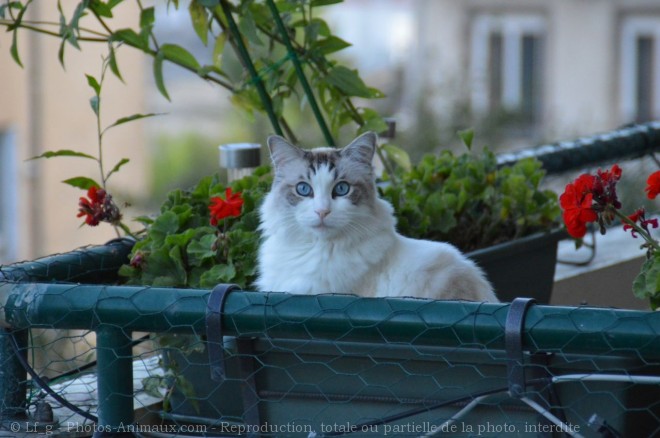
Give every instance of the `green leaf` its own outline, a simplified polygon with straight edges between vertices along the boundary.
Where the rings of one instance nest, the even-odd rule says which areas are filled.
[[[164,83],[162,67],[163,67],[164,54],[160,50],[154,58],[153,67],[153,72],[155,81],[157,88],[162,95],[169,101],[171,101]]]
[[[660,296],[660,254],[657,253],[647,260],[643,265],[640,272],[635,279],[633,283],[633,292],[636,297],[642,299],[648,299]]]
[[[97,95],[90,98],[90,105],[92,109],[97,116],[99,115],[100,97]]]
[[[17,41],[18,34],[18,30],[22,22],[23,17],[28,7],[32,0],[28,0],[28,1],[23,7],[20,2],[14,2],[7,5],[10,7],[15,7],[20,9],[15,21],[12,25],[8,26],[7,30],[12,32],[12,42],[10,48],[10,53],[15,62],[20,66],[23,67],[18,50]]]
[[[137,216],[139,217],[135,217],[133,220],[142,224],[146,226],[149,226],[153,224],[154,223],[154,219],[148,216]]]
[[[364,123],[360,128],[359,132],[361,133],[371,131],[378,133],[388,130],[388,126],[384,119],[380,115],[377,111],[369,108],[361,108],[359,112],[363,119]]]
[[[33,157],[28,160],[32,160],[42,158],[50,158],[63,156],[76,157],[86,158],[88,159],[97,160],[97,158],[93,156],[84,153],[71,150],[58,150],[56,151],[48,151],[38,156]]]
[[[241,34],[244,35],[247,40],[254,44],[260,46],[264,44],[260,39],[257,33],[257,28],[256,24],[252,15],[249,11],[245,11],[240,20],[238,24],[239,29]]]
[[[87,74],[85,74],[88,84],[94,91],[97,96],[99,95],[101,90],[101,86],[98,81],[94,76]]]
[[[211,287],[220,283],[228,283],[232,281],[236,275],[236,270],[234,266],[230,264],[219,264],[214,266],[203,274],[200,279],[200,287]]]
[[[362,80],[359,76],[357,70],[351,70],[343,66],[339,66],[332,68],[326,77],[326,81],[337,88],[347,96],[352,96],[368,98],[373,97],[373,92]]]
[[[191,404],[199,416],[199,412],[200,414],[199,397],[196,395],[194,387],[188,379],[182,375],[177,375],[175,387],[178,389]]]
[[[335,36],[328,36],[330,37],[315,41],[311,46],[309,50],[320,55],[327,55],[344,49],[351,46],[351,44]]]
[[[63,39],[60,44],[58,51],[58,59],[62,67],[66,66],[65,65],[64,59],[66,43],[66,39]]]
[[[69,36],[69,40],[75,47],[79,48],[77,41],[76,32],[79,32],[79,23],[80,19],[84,14],[84,12],[89,2],[87,1],[82,1],[76,7],[69,23],[69,30],[70,28]]]
[[[341,3],[344,1],[342,0],[312,0],[311,2],[311,6],[314,7],[320,7],[335,4]]]
[[[112,174],[118,171],[121,167],[131,161],[127,158],[122,158],[113,168],[107,175],[106,177],[106,181],[109,179]]]
[[[140,14],[140,27],[143,33],[148,34],[151,30],[155,21],[155,7],[149,7],[142,10]]]
[[[18,28],[13,31],[12,38],[12,42],[10,48],[10,53],[15,62],[21,67],[23,67],[18,50],[17,41],[17,32]]]
[[[162,113],[149,113],[147,114],[134,114],[130,116],[124,117],[117,120],[113,123],[104,129],[104,132],[113,127],[127,123],[133,121],[141,119],[146,118],[162,115]]]
[[[112,12],[112,7],[99,0],[92,0],[89,4],[89,8],[97,15],[101,17],[111,18],[113,17]]]
[[[0,5],[0,18],[4,19],[5,17],[6,19],[6,10],[10,8],[13,8],[21,10],[24,6],[18,1],[13,1]]]
[[[225,32],[219,34],[215,41],[214,46],[212,57],[213,65],[221,69],[222,64],[222,60],[225,46],[227,39]]]
[[[176,234],[172,234],[168,235],[165,239],[165,244],[169,246],[175,246],[179,247],[183,251],[193,237],[197,234],[197,230],[194,228],[187,228],[184,232]]]
[[[171,211],[167,211],[156,218],[153,223],[150,229],[150,232],[156,241],[160,240],[162,242],[167,235],[173,234],[177,232],[179,228],[179,220],[176,214]]]
[[[150,376],[143,379],[142,382],[143,388],[145,392],[153,397],[161,400],[166,392],[167,386],[167,379],[162,376]]]
[[[71,186],[85,190],[89,190],[92,187],[101,187],[101,185],[92,179],[85,177],[75,177],[62,181],[62,182]]]
[[[114,32],[111,38],[113,41],[122,42],[127,44],[133,47],[140,49],[144,51],[148,51],[148,35],[142,36],[138,34],[133,30],[129,28],[124,29],[120,29]]]
[[[467,148],[469,150],[471,150],[473,140],[474,136],[474,133],[473,129],[465,129],[467,130],[462,130],[457,132],[457,133],[464,144]]]
[[[189,6],[189,11],[193,26],[194,29],[201,41],[206,46],[208,42],[209,24],[207,11],[203,5],[196,1],[192,1]]]
[[[163,44],[159,50],[159,54],[162,53],[166,59],[177,64],[194,70],[198,70],[200,68],[200,64],[192,54],[182,47],[178,45],[172,44]]]
[[[411,170],[412,166],[410,158],[406,151],[390,143],[380,146],[386,153],[388,159],[392,160],[396,165],[402,169],[407,172]]]
[[[187,252],[191,264],[198,265],[204,261],[209,259],[213,259],[216,255],[216,251],[211,248],[217,239],[217,237],[213,234],[207,234],[199,240],[195,240],[190,243],[187,248]]]
[[[209,8],[213,8],[219,5],[220,4],[220,0],[197,0],[198,3],[203,6]]]
[[[109,42],[108,45],[109,46],[108,65],[115,76],[123,82],[123,79],[119,70],[116,58],[115,50],[113,45],[112,42]]]

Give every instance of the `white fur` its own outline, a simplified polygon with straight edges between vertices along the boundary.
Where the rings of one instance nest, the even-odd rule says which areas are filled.
[[[278,190],[271,190],[260,209],[263,240],[259,251],[257,289],[264,291],[284,291],[297,294],[350,293],[368,297],[384,297],[411,296],[439,299],[461,299],[477,301],[497,301],[490,285],[479,268],[452,246],[446,243],[410,239],[396,233],[393,210],[390,204],[374,195],[373,199],[353,205],[347,197],[331,197],[332,188],[336,182],[329,168],[322,167],[310,180],[315,197],[304,198],[296,206],[289,206]],[[288,177],[295,188],[296,172],[303,172],[294,156],[284,161],[270,145],[276,167],[276,180],[274,187]],[[323,219],[318,215],[318,210],[330,210]],[[355,145],[364,135],[347,147]],[[287,174],[277,174],[285,169]]]

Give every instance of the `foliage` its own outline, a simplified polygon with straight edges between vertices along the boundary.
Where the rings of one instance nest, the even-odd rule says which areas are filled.
[[[241,194],[243,202],[241,218],[227,217],[216,222],[217,226],[211,226],[213,219],[209,211],[209,203],[212,198],[223,196],[228,188],[219,181],[218,175],[205,177],[194,187],[189,190],[173,190],[168,196],[156,218],[139,218],[147,227],[147,233],[133,248],[131,263],[121,268],[120,274],[128,278],[128,284],[146,284],[163,287],[187,287],[209,289],[220,283],[235,283],[243,287],[249,286],[254,278],[256,266],[256,256],[259,240],[257,229],[259,222],[257,207],[270,186],[271,176],[267,167],[257,168],[253,174],[229,184],[232,192]]]
[[[616,164],[609,170],[598,170],[595,175],[589,174],[583,174],[567,185],[565,190],[559,199],[563,210],[562,216],[569,234],[577,239],[582,239],[586,233],[588,224],[594,222],[598,224],[601,234],[606,234],[608,225],[617,219],[622,222],[624,231],[630,231],[633,238],[641,236],[644,241],[640,248],[647,250],[647,258],[632,286],[633,292],[639,299],[648,299],[652,310],[660,309],[660,243],[651,234],[651,229],[658,228],[659,224],[657,218],[646,219],[646,212],[643,207],[638,209],[631,215],[626,215],[621,212],[622,206],[617,194],[617,185],[620,181],[622,174],[622,169]],[[660,171],[656,171],[649,176],[645,190],[649,199],[654,200],[660,193]]]
[[[555,226],[559,213],[556,194],[538,189],[545,172],[536,159],[522,160],[513,166],[498,169],[495,155],[487,150],[481,154],[469,152],[458,156],[446,151],[437,156],[427,156],[409,171],[400,171],[400,184],[381,186],[381,195],[394,204],[400,233],[412,237],[448,241],[467,251],[523,236]],[[147,226],[147,234],[134,246],[131,264],[123,267],[120,273],[128,277],[130,283],[170,287],[212,288],[219,283],[235,283],[248,288],[254,278],[259,240],[257,207],[270,186],[272,176],[268,168],[261,167],[252,175],[233,182],[229,188],[218,182],[218,177],[207,177],[189,191],[175,190],[171,192],[155,219],[141,219]],[[239,192],[243,202],[240,216],[221,218],[228,211]],[[467,145],[471,144],[473,134],[467,130],[461,134]]]
[[[342,128],[351,124],[357,125],[359,131],[383,131],[388,128],[382,117],[372,109],[355,105],[353,98],[372,99],[384,96],[380,91],[365,84],[358,72],[330,57],[351,45],[332,33],[329,26],[320,16],[319,9],[342,1],[296,0],[191,0],[188,9],[192,26],[203,44],[213,46],[211,59],[199,59],[179,44],[159,41],[154,33],[156,16],[154,7],[144,7],[140,1],[136,0],[139,15],[136,28],[117,28],[112,26],[117,6],[131,2],[124,0],[80,0],[68,17],[60,6],[58,20],[33,22],[25,19],[25,13],[32,2],[6,1],[0,8],[0,26],[4,25],[12,33],[11,56],[20,66],[19,31],[25,29],[58,37],[61,41],[58,57],[64,66],[66,47],[81,48],[80,42],[106,43],[108,48],[108,64],[113,74],[122,79],[117,53],[119,47],[126,46],[140,51],[153,58],[153,76],[156,87],[165,98],[170,99],[162,67],[166,61],[189,71],[204,80],[225,88],[233,93],[232,103],[249,113],[266,112],[275,132],[287,136],[294,144],[298,142],[287,121],[285,110],[312,111],[329,145],[333,145]],[[243,72],[235,75],[225,69],[223,61],[227,53],[227,47],[231,48],[243,66]],[[379,149],[378,153],[391,172],[393,165],[387,151]],[[168,0],[167,8],[180,8],[179,0]],[[390,145],[389,151],[401,156],[401,150]]]
[[[393,204],[398,221],[398,229],[402,234],[413,237],[450,242],[464,251],[470,251],[531,234],[555,226],[559,213],[556,194],[539,188],[545,174],[539,161],[531,158],[522,160],[510,167],[498,168],[496,156],[487,149],[480,153],[471,151],[473,132],[468,130],[458,133],[469,151],[459,155],[446,150],[436,155],[426,155],[410,172],[400,173],[400,183],[384,186],[381,190],[382,196]]]

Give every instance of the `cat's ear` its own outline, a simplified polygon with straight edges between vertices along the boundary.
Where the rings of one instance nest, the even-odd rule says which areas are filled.
[[[267,144],[270,152],[271,158],[275,168],[280,168],[287,163],[293,160],[299,159],[303,157],[304,151],[288,142],[287,140],[280,136],[274,135],[267,138]]]
[[[342,149],[341,154],[355,161],[371,166],[371,165],[377,144],[377,137],[375,133],[371,132],[366,132],[352,141],[349,145]]]

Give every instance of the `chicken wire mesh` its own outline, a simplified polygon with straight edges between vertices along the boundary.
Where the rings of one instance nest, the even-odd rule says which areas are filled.
[[[660,432],[660,313],[608,309],[531,306],[461,302],[441,302],[416,299],[378,299],[341,295],[296,296],[280,293],[193,290],[74,284],[46,276],[49,283],[25,282],[52,270],[48,264],[73,261],[63,272],[75,279],[90,266],[79,261],[90,255],[98,263],[107,249],[90,248],[36,262],[43,272],[24,264],[20,267],[27,277],[21,279],[14,266],[1,269],[5,278],[0,284],[4,331],[0,350],[3,436],[49,435],[71,437],[126,433],[133,436],[417,436],[654,436]]]

